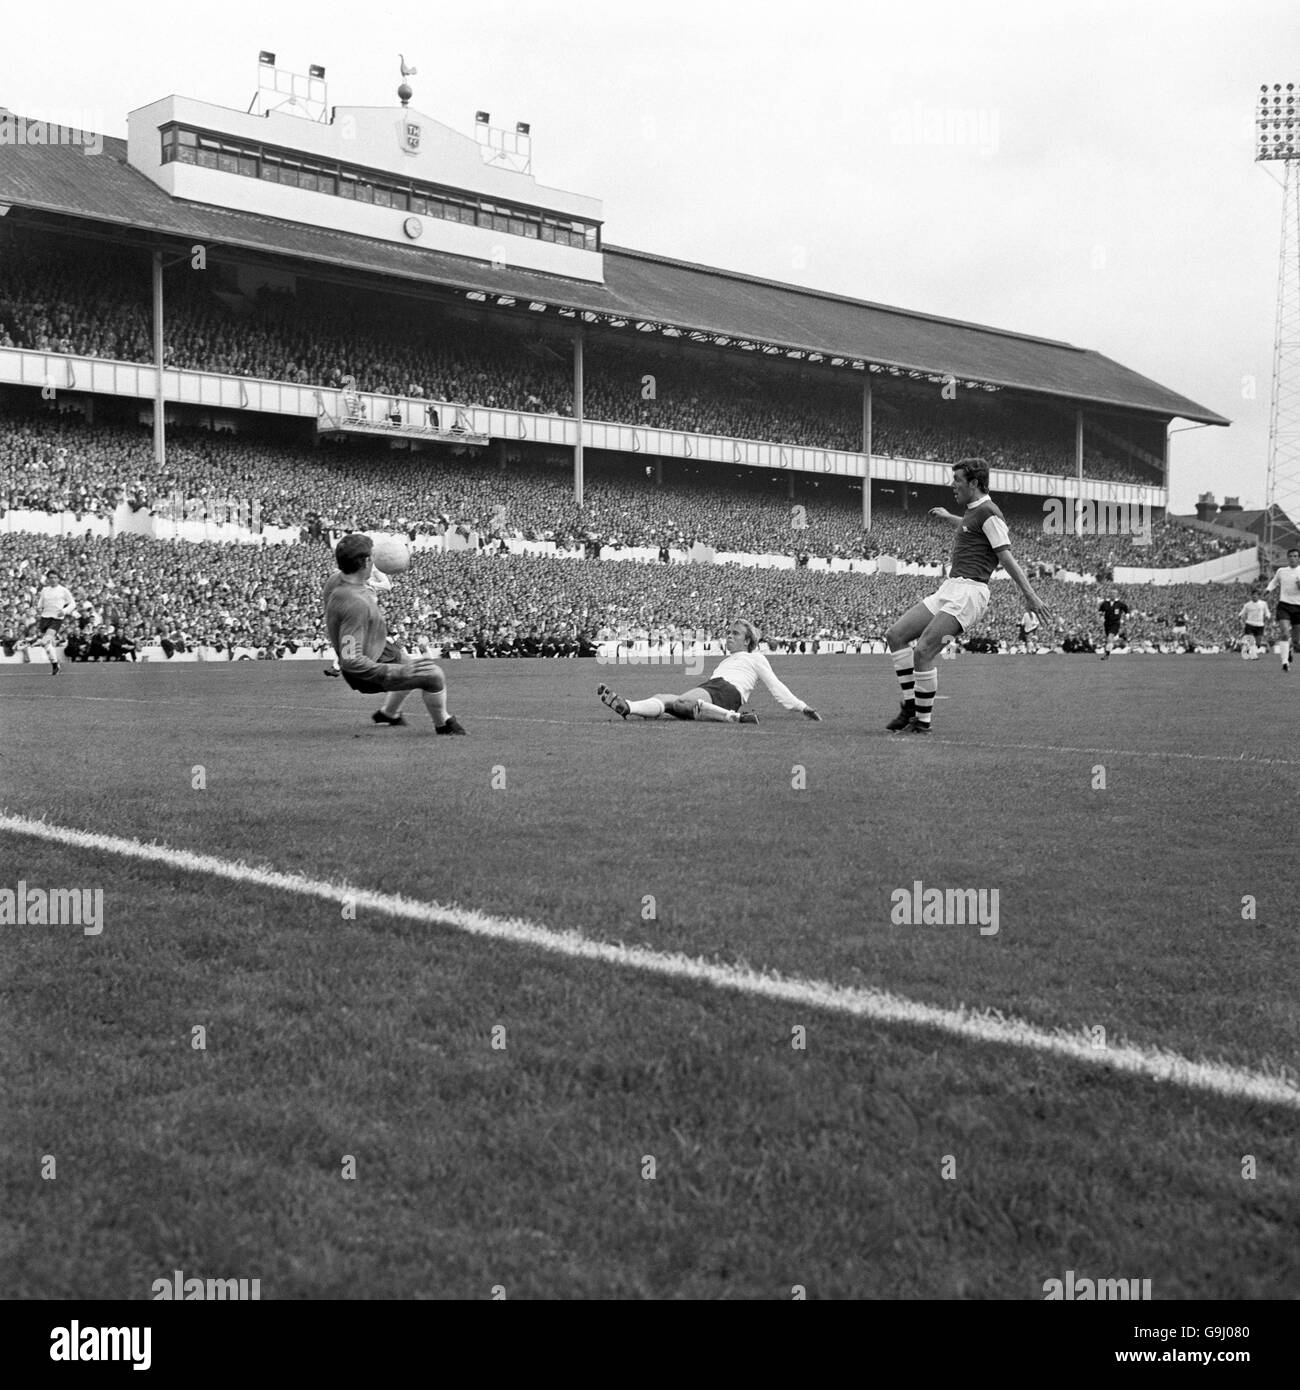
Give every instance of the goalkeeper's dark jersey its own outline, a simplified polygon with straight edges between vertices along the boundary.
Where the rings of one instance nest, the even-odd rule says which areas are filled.
[[[386,620],[373,590],[367,585],[346,582],[342,572],[337,572],[326,582],[323,593],[327,634],[336,652],[342,670],[360,679],[371,679],[381,664],[379,659],[387,644]]]

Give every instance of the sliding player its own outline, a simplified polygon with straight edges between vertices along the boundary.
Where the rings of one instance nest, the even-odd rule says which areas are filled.
[[[1293,644],[1300,642],[1300,548],[1293,547],[1287,550],[1287,565],[1278,568],[1265,591],[1270,593],[1276,588],[1280,592],[1275,615],[1280,628],[1279,634],[1282,646],[1282,672],[1289,671],[1290,662]]]
[[[399,725],[406,723],[399,710],[411,690],[419,689],[439,735],[462,735],[467,732],[447,710],[445,679],[440,666],[426,658],[410,660],[405,652],[388,641],[386,621],[369,581],[373,570],[371,538],[359,532],[344,536],[334,549],[339,572],[327,579],[324,591],[325,622],[328,635],[338,657],[342,676],[349,686],[363,694],[386,694],[384,705],[371,716],[376,724]]]
[[[725,644],[727,654],[707,681],[679,695],[666,694],[629,702],[603,683],[597,687],[601,702],[626,720],[630,714],[645,719],[658,719],[666,714],[677,719],[736,724],[758,724],[758,718],[752,711],[742,710],[757,683],[761,681],[773,698],[787,709],[801,713],[808,719],[820,722],[821,716],[805,702],[794,695],[775,675],[765,655],[757,651],[759,635],[753,623],[739,619],[731,625]]]
[[[61,575],[52,569],[46,576],[46,584],[40,590],[38,601],[39,630],[40,644],[45,646],[51,665],[51,675],[57,675],[60,670],[60,655],[63,650],[62,623],[75,612],[75,602],[72,594],[61,582]]]
[[[1013,577],[1025,597],[1027,611],[1050,622],[1054,616],[1036,594],[1011,552],[1010,539],[1003,515],[988,495],[989,469],[980,459],[966,459],[953,466],[953,493],[964,514],[956,515],[941,507],[932,508],[929,514],[957,528],[948,577],[936,592],[914,605],[892,625],[886,635],[903,698],[898,715],[885,727],[893,731],[929,735],[937,687],[936,656],[947,637],[967,634],[982,618],[990,601],[989,579],[999,564]]]

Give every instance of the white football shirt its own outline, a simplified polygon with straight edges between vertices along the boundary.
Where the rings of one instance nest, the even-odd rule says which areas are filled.
[[[1279,567],[1268,586],[1268,592],[1272,592],[1275,588],[1279,588],[1279,601],[1290,604],[1300,606],[1300,567],[1287,567]]]
[[[712,676],[726,680],[738,690],[743,702],[747,703],[757,683],[761,681],[774,699],[786,709],[801,712],[810,706],[794,695],[776,676],[764,654],[756,651],[731,653],[719,663]]]
[[[1242,608],[1241,616],[1245,624],[1253,626],[1262,626],[1267,622],[1268,612],[1267,604],[1261,599],[1248,601]]]
[[[39,612],[41,618],[55,618],[65,616],[75,608],[75,602],[70,591],[62,585],[55,585],[42,587],[39,597]]]

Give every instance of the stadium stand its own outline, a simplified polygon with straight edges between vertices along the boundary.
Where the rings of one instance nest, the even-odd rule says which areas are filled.
[[[605,546],[688,548],[697,543],[722,551],[851,559],[889,555],[910,563],[945,563],[950,538],[926,518],[926,503],[913,512],[877,506],[872,532],[862,533],[858,487],[829,480],[800,480],[793,498],[785,496],[787,477],[756,470],[673,465],[659,488],[641,466],[611,457],[588,472],[583,508],[575,505],[566,461],[516,463],[504,469],[484,458],[435,458],[366,442],[308,447],[190,427],[170,431],[168,461],[162,470],[153,463],[151,433],[136,424],[85,424],[77,414],[47,410],[0,416],[0,506],[85,515],[111,514],[121,503],[175,518],[225,519],[242,504],[257,511],[261,524],[325,530],[376,529],[438,534],[459,526],[486,536],[553,542],[565,550],[596,540]],[[1018,553],[1029,563],[1095,572],[1119,563],[1166,569],[1232,553],[1247,541],[1191,530],[1169,520],[1154,523],[1151,547],[1140,550],[1125,536],[1058,537],[1044,534],[1041,502],[1004,498]],[[795,527],[794,504],[802,509]]]
[[[608,564],[523,555],[415,552],[411,571],[383,598],[392,626],[413,644],[470,646],[483,634],[512,650],[530,636],[610,638],[689,630],[716,637],[737,614],[753,615],[772,639],[790,642],[879,640],[900,610],[934,587],[926,577],[645,563]],[[0,536],[0,644],[8,655],[34,633],[33,608],[44,572],[54,566],[80,601],[76,627],[83,638],[121,636],[141,647],[164,640],[180,651],[200,644],[220,650],[324,648],[320,617],[320,588],[334,566],[324,545],[267,546],[157,541],[135,536],[64,538],[14,534]],[[1133,642],[1166,642],[1170,616],[1181,608],[1191,617],[1190,636],[1197,644],[1228,645],[1239,636],[1243,586],[1178,585],[1166,587],[1118,586],[1134,611],[1127,627]],[[1096,635],[1098,587],[1047,580],[1041,592],[1060,618],[1055,640]],[[998,642],[1014,643],[1022,606],[1011,584],[994,585],[994,604],[980,633]]]
[[[571,417],[573,397],[567,345],[558,340],[509,334],[426,308],[416,316],[410,303],[393,296],[357,295],[300,278],[296,294],[263,286],[252,296],[210,288],[203,278],[179,272],[167,280],[167,366],[334,388],[352,376],[359,390]],[[857,382],[828,381],[810,369],[783,364],[735,362],[720,354],[595,337],[588,355],[585,413],[588,419],[854,452],[862,448],[861,398]],[[152,360],[147,260],[126,250],[77,245],[0,229],[0,345],[141,363]],[[878,455],[944,463],[977,454],[997,467],[1072,476],[1076,473],[1072,427],[1059,416],[969,390],[947,401],[937,387],[893,379],[881,385],[877,403],[875,449]],[[1160,475],[1092,442],[1085,449],[1085,477],[1160,487]]]

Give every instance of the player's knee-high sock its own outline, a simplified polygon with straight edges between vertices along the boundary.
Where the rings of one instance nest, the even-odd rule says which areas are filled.
[[[387,695],[381,708],[382,712],[389,717],[394,717],[399,714],[403,704],[411,691],[404,690],[402,691],[392,691]]]
[[[661,717],[665,711],[665,706],[663,701],[655,696],[648,699],[628,701],[629,714],[648,719],[655,719]]]
[[[421,694],[426,707],[431,716],[436,727],[442,727],[448,719],[447,708],[446,692],[445,685],[437,691],[429,690],[422,690]]]
[[[1288,636],[1281,641],[1281,659],[1284,665],[1290,662],[1292,644],[1291,640]]]
[[[904,701],[910,704],[914,698],[914,650],[908,646],[891,653],[891,656]]]
[[[711,722],[722,722],[733,723],[738,722],[738,714],[726,710],[720,707],[701,701],[696,707],[694,715],[696,720]]]
[[[918,723],[928,727],[931,722],[932,710],[937,688],[937,670],[933,668],[927,671],[915,671],[915,717]]]

